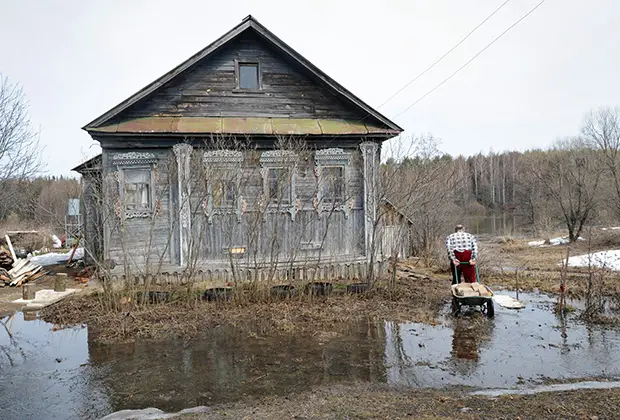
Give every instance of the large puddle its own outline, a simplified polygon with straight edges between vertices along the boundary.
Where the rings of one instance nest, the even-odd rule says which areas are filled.
[[[27,320],[22,313],[3,318],[0,327],[0,418],[22,419],[39,418],[45,412],[45,418],[97,418],[122,409],[153,407],[172,412],[190,407],[236,401],[248,396],[283,394],[307,389],[314,385],[356,381],[388,383],[395,386],[434,387],[461,385],[482,388],[508,388],[538,384],[547,379],[563,380],[591,377],[615,377],[620,375],[620,331],[593,327],[574,321],[563,322],[552,313],[554,299],[542,295],[521,294],[521,299],[527,303],[527,308],[519,311],[497,308],[495,320],[467,314],[460,319],[452,319],[446,312],[442,325],[434,327],[420,324],[398,324],[368,321],[342,326],[340,333],[286,336],[270,334],[255,326],[242,329],[220,328],[205,332],[201,338],[188,341],[141,342],[108,346],[92,343],[87,327],[53,331],[54,327],[39,320]]]

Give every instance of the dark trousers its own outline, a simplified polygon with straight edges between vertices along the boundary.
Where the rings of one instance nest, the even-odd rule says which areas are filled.
[[[461,276],[464,277],[464,281],[468,283],[472,283],[476,282],[476,272],[475,266],[471,265],[460,265],[455,269],[454,263],[450,260],[450,266],[453,279],[452,284],[457,284],[460,282]],[[472,250],[467,250],[463,251],[454,251],[456,259],[462,262],[469,262],[471,258],[472,254]]]

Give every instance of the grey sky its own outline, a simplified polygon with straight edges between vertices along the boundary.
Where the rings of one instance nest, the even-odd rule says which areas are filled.
[[[424,69],[504,1],[494,0],[290,1],[217,1],[110,0],[97,2],[78,0],[0,0],[0,72],[22,85],[31,104],[31,119],[40,127],[49,174],[69,174],[69,169],[99,151],[81,127],[198,51],[251,14],[293,48],[369,104],[376,107]],[[544,147],[560,136],[577,134],[584,112],[600,105],[620,105],[620,0],[549,0],[455,77],[396,120],[411,135],[430,132],[443,140],[442,149],[453,154],[472,154],[481,151]],[[500,33],[534,6],[540,0],[513,0],[436,68],[378,110],[392,118],[463,64]]]

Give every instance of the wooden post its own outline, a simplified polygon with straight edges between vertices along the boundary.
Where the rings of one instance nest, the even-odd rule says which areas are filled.
[[[54,291],[57,292],[64,292],[66,289],[66,282],[67,274],[65,273],[58,273],[55,277],[54,287]]]
[[[26,284],[22,286],[22,296],[23,300],[31,300],[35,299],[36,288],[34,285],[30,284]]]
[[[567,244],[566,251],[566,259],[562,263],[561,282],[560,289],[559,308],[559,312],[562,316],[565,305],[565,299],[566,287],[567,275],[568,265],[570,254],[570,248]]]
[[[25,310],[24,308],[23,313],[23,317],[24,321],[33,321],[37,319],[37,314],[36,310]]]

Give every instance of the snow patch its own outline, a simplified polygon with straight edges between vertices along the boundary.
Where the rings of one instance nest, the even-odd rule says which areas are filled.
[[[537,247],[555,246],[560,245],[567,245],[570,241],[568,236],[563,237],[558,237],[549,239],[548,244],[546,240],[540,240],[528,242],[528,246]],[[583,237],[579,237],[578,240],[582,241],[585,240]]]
[[[37,265],[45,266],[63,263],[67,262],[71,256],[73,250],[71,250],[66,253],[52,253],[44,254],[32,257],[30,260],[31,263]],[[84,248],[77,248],[73,257],[73,261],[78,260],[84,258]]]
[[[194,414],[207,413],[211,411],[211,409],[205,406],[196,407],[182,410],[176,413],[166,413],[159,409],[151,407],[145,409],[123,410],[107,415],[100,420],[156,420],[174,418],[187,414]]]
[[[598,268],[604,268],[616,271],[620,271],[620,250],[609,250],[578,256],[570,257],[568,261],[568,267],[588,267],[590,266]]]

